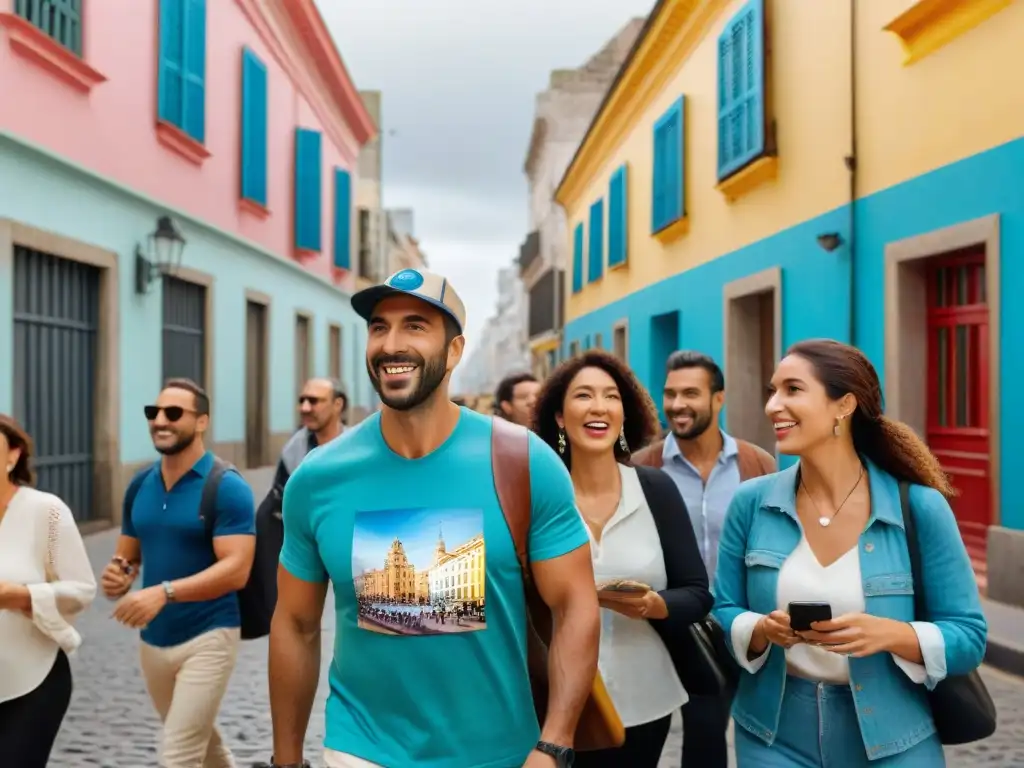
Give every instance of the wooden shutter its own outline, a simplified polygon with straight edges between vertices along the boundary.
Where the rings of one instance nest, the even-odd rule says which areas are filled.
[[[603,250],[604,242],[604,200],[598,200],[591,205],[589,216],[589,246],[588,259],[589,263],[588,276],[588,283],[602,278],[604,254]]]
[[[206,0],[182,0],[184,4],[184,38],[182,62],[183,110],[182,121],[179,125],[190,137],[201,143],[205,142],[205,82],[206,60]]]
[[[613,267],[626,263],[627,257],[628,224],[627,217],[627,166],[623,165],[613,173],[609,185],[608,220],[608,266]]]
[[[351,270],[351,258],[352,236],[351,230],[352,214],[351,174],[346,170],[341,168],[335,168],[334,252],[334,266],[346,270]]]
[[[184,0],[160,0],[158,99],[158,118],[179,127],[183,125],[183,55],[185,30],[184,29]]]
[[[297,127],[295,141],[295,245],[297,249],[316,252],[321,251],[321,215],[322,195],[321,172],[321,135],[318,131]]]
[[[583,286],[583,272],[584,268],[583,257],[583,242],[584,238],[583,227],[583,223],[578,223],[574,232],[573,260],[572,281],[572,289],[573,293],[577,293],[581,291]]]
[[[268,89],[266,65],[249,49],[244,47],[242,57],[242,73],[241,180],[241,196],[263,206],[267,206],[267,153]]]
[[[726,178],[765,153],[765,105],[764,0],[750,0],[727,25],[718,42],[719,87],[718,106],[718,175],[720,180]]]

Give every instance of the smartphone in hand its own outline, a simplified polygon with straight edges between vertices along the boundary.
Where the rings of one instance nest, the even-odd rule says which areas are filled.
[[[810,631],[812,622],[832,620],[832,611],[830,603],[809,601],[811,602],[790,602],[788,608],[791,629],[796,632]]]

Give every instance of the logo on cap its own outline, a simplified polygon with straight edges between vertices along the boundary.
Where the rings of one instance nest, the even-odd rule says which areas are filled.
[[[405,291],[413,291],[421,287],[424,282],[423,276],[417,271],[413,269],[406,269],[400,271],[393,276],[389,282],[392,287]]]

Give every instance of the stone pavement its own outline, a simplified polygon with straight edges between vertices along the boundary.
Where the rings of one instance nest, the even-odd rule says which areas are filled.
[[[112,604],[100,596],[78,624],[86,642],[72,660],[75,688],[71,705],[50,762],[50,768],[155,768],[158,725],[138,670],[136,633],[122,627],[109,618]],[[222,708],[218,726],[238,760],[239,768],[246,768],[252,761],[269,758],[271,738],[266,671],[266,639],[242,643],[236,670]],[[985,742],[947,750],[950,768],[1019,768],[1024,765],[1024,680],[985,668],[983,672],[999,708],[1001,727],[995,736]],[[307,740],[308,755],[317,766],[322,734],[327,670],[333,645],[333,612],[329,599],[324,621],[324,667]],[[89,537],[86,544],[97,574],[113,553],[117,532],[109,531]],[[675,718],[660,768],[679,768],[682,736],[679,716]],[[270,469],[248,473],[258,497],[265,492],[271,477]]]

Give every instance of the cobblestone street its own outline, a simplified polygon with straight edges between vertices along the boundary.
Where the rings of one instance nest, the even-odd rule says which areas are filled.
[[[101,596],[78,625],[86,641],[72,661],[75,677],[75,693],[50,763],[51,768],[155,768],[158,723],[144,688],[137,662],[137,633],[123,628],[110,619],[111,603]],[[234,676],[221,711],[219,727],[239,762],[239,768],[246,768],[252,761],[269,758],[271,739],[266,673],[266,640],[243,642]],[[1024,766],[1024,681],[987,668],[983,672],[998,706],[1001,726],[997,734],[986,742],[947,750],[951,768],[974,766],[1013,768]],[[307,739],[308,754],[316,767],[321,747],[326,676],[333,636],[333,612],[329,603],[324,615],[324,669]],[[112,554],[117,533],[108,531],[86,540],[97,573]],[[676,716],[661,767],[679,768],[682,737],[680,721]],[[269,472],[248,473],[259,498],[269,481]]]

